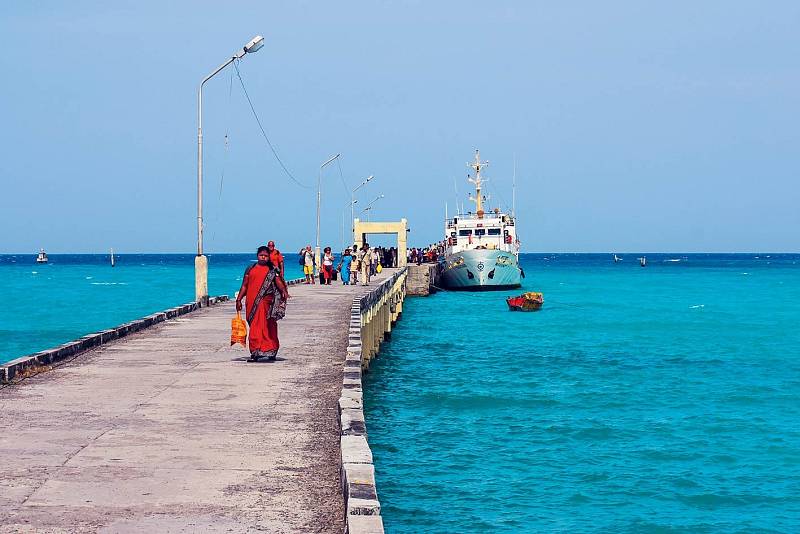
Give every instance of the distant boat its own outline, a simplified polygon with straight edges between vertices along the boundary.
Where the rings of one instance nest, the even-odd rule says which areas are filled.
[[[48,258],[43,248],[41,248],[39,253],[36,259],[36,263],[45,264],[43,263],[48,263]]]
[[[110,251],[110,261],[111,267],[114,267],[115,265],[115,260],[113,248],[111,248]]]
[[[639,258],[639,262],[641,267],[646,267],[647,263],[647,260],[645,256]]]
[[[616,263],[623,261],[621,260],[623,259],[615,254],[614,253],[613,260]]]

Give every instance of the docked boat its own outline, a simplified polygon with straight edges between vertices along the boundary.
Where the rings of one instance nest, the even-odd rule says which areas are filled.
[[[45,264],[43,263],[48,263],[48,258],[43,248],[41,248],[39,253],[36,259],[36,263]]]
[[[527,292],[523,294],[515,297],[507,297],[506,302],[509,307],[510,311],[535,311],[541,309],[543,302],[543,294],[539,292]]]
[[[482,194],[483,179],[480,172],[488,164],[480,161],[480,152],[476,150],[475,161],[470,165],[475,171],[474,178],[470,176],[468,181],[475,185],[475,196],[469,199],[475,203],[475,213],[458,214],[452,218],[447,218],[445,226],[445,252],[441,261],[441,282],[446,289],[457,290],[502,290],[521,287],[521,279],[524,275],[519,265],[519,241],[516,230],[514,213],[503,213],[498,208],[487,213],[482,205],[486,199]]]

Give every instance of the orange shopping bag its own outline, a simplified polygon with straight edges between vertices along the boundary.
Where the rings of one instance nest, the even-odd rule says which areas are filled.
[[[246,347],[247,329],[246,322],[242,319],[239,311],[237,311],[237,316],[231,320],[231,346],[237,343],[239,343]]]

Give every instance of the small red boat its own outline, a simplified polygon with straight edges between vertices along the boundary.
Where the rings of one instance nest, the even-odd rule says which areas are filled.
[[[539,292],[527,292],[519,296],[513,297],[508,297],[506,301],[509,307],[510,311],[535,311],[540,309],[543,304],[543,294]]]

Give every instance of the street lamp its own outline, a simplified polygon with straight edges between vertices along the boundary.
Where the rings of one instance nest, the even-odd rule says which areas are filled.
[[[205,305],[208,299],[208,283],[207,279],[208,269],[207,257],[203,255],[203,217],[202,213],[203,203],[203,195],[202,191],[203,181],[202,121],[202,105],[203,87],[206,82],[234,61],[243,58],[246,54],[258,51],[264,45],[264,38],[258,35],[252,39],[240,50],[233,54],[230,58],[202,80],[198,90],[198,160],[197,183],[197,255],[195,261],[195,289],[196,301],[200,301]]]
[[[319,273],[320,259],[320,216],[321,192],[321,180],[323,168],[341,156],[337,154],[324,162],[320,167],[318,177],[317,205],[316,218],[316,240],[315,257],[317,268],[315,275]]]
[[[385,195],[381,194],[371,201],[362,211],[362,213],[366,213],[372,209],[372,205],[377,201],[383,198],[384,198]],[[367,213],[367,217],[369,216]]]
[[[351,195],[351,233],[355,230],[353,225],[354,219],[354,205],[358,202],[354,198],[356,191],[365,185],[373,179],[375,175],[370,175],[359,185],[354,189],[352,190]]]

